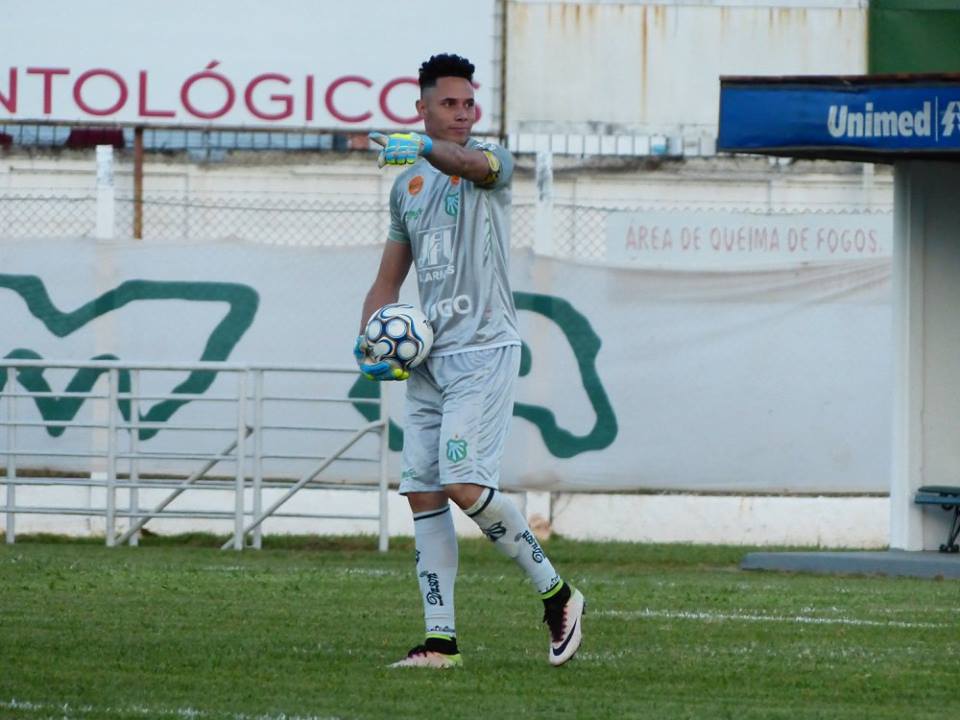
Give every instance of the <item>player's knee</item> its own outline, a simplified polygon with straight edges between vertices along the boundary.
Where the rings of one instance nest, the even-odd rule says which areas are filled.
[[[408,502],[413,513],[425,512],[442,508],[448,503],[447,496],[442,492],[416,492],[407,494]]]
[[[478,500],[484,489],[482,486],[466,483],[456,483],[444,486],[444,491],[447,497],[459,506],[460,508],[465,510],[473,505]]]

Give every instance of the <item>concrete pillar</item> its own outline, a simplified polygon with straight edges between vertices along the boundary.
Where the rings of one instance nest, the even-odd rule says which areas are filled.
[[[114,237],[115,227],[115,200],[113,147],[108,145],[97,145],[96,150],[96,238],[101,239],[110,239]]]
[[[536,175],[537,197],[534,225],[534,250],[536,254],[548,257],[553,257],[555,251],[553,233],[553,170],[552,155],[549,150],[537,151],[536,160]]]
[[[895,166],[895,217],[893,266],[894,316],[894,404],[891,488],[890,547],[908,550],[936,549],[946,538],[948,514],[935,507],[921,508],[913,504],[913,495],[921,485],[960,485],[960,204],[956,191],[960,186],[960,163],[940,163],[925,161],[903,161]]]

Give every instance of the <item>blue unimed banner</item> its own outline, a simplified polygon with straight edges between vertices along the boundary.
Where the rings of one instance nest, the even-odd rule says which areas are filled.
[[[837,148],[884,152],[920,151],[929,152],[960,151],[960,86],[924,85],[897,86],[869,85],[846,86],[784,85],[722,85],[718,148],[725,151],[746,151],[813,148]]]

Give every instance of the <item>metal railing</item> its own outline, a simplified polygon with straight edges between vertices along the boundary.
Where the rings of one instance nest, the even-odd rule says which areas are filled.
[[[15,543],[18,514],[81,515],[103,518],[106,545],[135,544],[149,520],[179,518],[233,521],[233,531],[224,548],[261,547],[262,525],[269,518],[328,519],[378,521],[380,550],[387,550],[388,415],[384,398],[351,398],[330,393],[330,388],[356,381],[354,368],[317,366],[249,365],[213,362],[183,363],[129,363],[118,361],[64,361],[0,359],[0,428],[4,432],[0,455],[5,461],[3,516],[7,543]],[[311,489],[377,492],[376,511],[351,513],[298,510],[279,512],[295,495]],[[189,490],[217,491],[233,498],[229,506],[189,506],[180,497]],[[18,487],[47,488],[62,501],[57,505],[18,502]],[[358,423],[358,406],[371,404],[379,407],[378,419]],[[87,488],[87,503],[63,501],[67,489]],[[349,468],[326,483],[316,479],[335,465]],[[67,379],[65,391],[52,391],[51,382]],[[265,508],[265,495],[284,493]],[[180,381],[171,391],[171,379]]]

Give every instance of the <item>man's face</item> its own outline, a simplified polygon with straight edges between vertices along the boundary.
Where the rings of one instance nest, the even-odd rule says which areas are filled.
[[[477,119],[473,87],[467,79],[456,77],[440,77],[435,86],[425,89],[416,104],[417,112],[423,120],[425,133],[432,138],[445,140],[461,144],[465,144]]]

